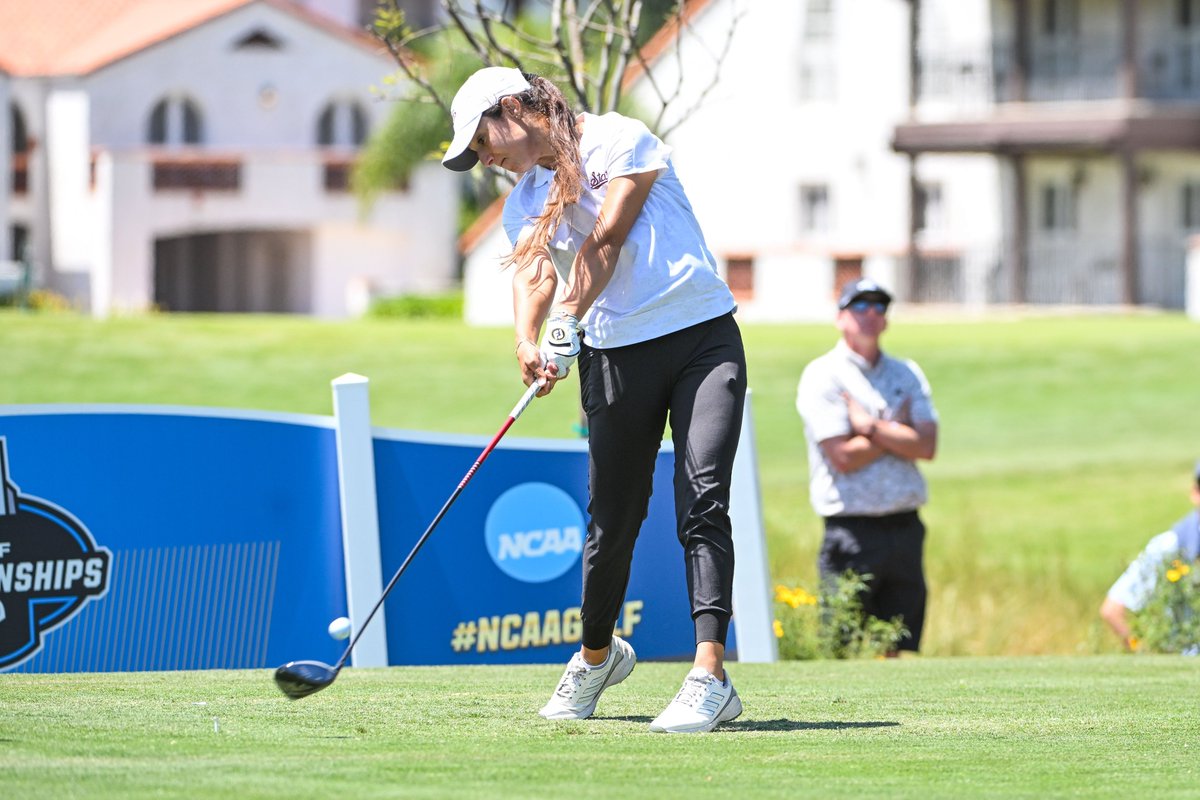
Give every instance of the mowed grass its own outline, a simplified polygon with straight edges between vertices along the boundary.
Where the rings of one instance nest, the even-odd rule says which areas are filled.
[[[591,721],[550,723],[535,715],[558,676],[557,666],[349,669],[326,691],[294,703],[275,691],[268,670],[80,675],[0,675],[0,773],[5,797],[62,800],[143,797],[563,798],[601,793],[622,798],[707,797],[787,798],[808,797],[1195,797],[1200,772],[1194,755],[1200,729],[1192,698],[1200,670],[1195,658],[1112,656],[936,659],[736,665],[732,671],[747,708],[741,718],[704,737],[650,734],[647,724],[671,696],[682,673],[682,664],[640,664],[626,683],[608,690]]]
[[[1106,589],[1147,540],[1187,511],[1188,476],[1200,450],[1200,369],[1200,326],[1177,314],[994,317],[984,320],[936,319],[899,307],[883,343],[890,352],[918,360],[931,381],[942,421],[939,458],[923,467],[929,479],[927,566],[931,595],[923,651],[928,655],[1074,654],[1116,651],[1117,642],[1099,624],[1095,612]],[[5,380],[0,381],[0,404],[77,403],[171,404],[330,414],[330,380],[349,371],[369,376],[374,424],[384,427],[492,435],[521,392],[512,357],[512,331],[498,328],[475,329],[450,321],[363,320],[344,322],[265,316],[132,316],[98,322],[81,316],[2,313],[0,327]],[[835,342],[833,325],[744,325],[771,572],[775,580],[813,585],[821,528],[808,503],[804,432],[794,408],[795,385],[803,365]],[[535,403],[509,436],[569,437],[578,414],[574,383]]]

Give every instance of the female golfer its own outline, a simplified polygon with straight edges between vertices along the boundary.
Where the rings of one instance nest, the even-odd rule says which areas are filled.
[[[520,175],[504,206],[503,223],[514,248],[507,261],[513,269],[516,355],[525,385],[544,378],[548,394],[578,360],[581,400],[589,432],[589,527],[582,560],[582,642],[541,715],[549,719],[584,719],[592,714],[602,691],[629,676],[637,659],[631,646],[613,634],[626,591],[635,541],[647,512],[656,455],[669,420],[675,451],[674,488],[678,538],[682,544],[696,640],[695,662],[676,697],[650,725],[652,731],[700,732],[737,717],[743,708],[723,665],[730,611],[734,560],[729,509],[731,471],[739,435],[746,387],[745,358],[731,293],[718,274],[693,211],[670,160],[670,149],[640,122],[617,114],[573,114],[559,89],[548,80],[510,68],[488,67],[471,75],[452,102],[453,138],[442,163],[453,171],[467,171],[478,162]],[[536,343],[543,321],[547,326],[540,346]]]

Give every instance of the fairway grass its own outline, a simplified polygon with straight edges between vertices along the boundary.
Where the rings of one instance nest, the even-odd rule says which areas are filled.
[[[1200,724],[1194,707],[1200,660],[1166,656],[1093,656],[1089,657],[937,658],[729,666],[746,708],[742,717],[707,735],[675,736],[648,733],[648,723],[673,695],[684,672],[683,664],[642,663],[625,682],[604,694],[593,720],[549,723],[535,714],[559,677],[559,665],[349,669],[327,690],[295,703],[277,693],[268,670],[114,674],[0,675],[0,794],[6,798],[357,798],[647,798],[1004,797],[1196,797]]]

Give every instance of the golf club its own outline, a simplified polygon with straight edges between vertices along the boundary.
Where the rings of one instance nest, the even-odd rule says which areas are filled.
[[[351,653],[359,638],[412,560],[484,461],[545,383],[539,380],[530,385],[508,416],[504,424],[475,461],[399,567],[366,617],[357,627],[350,642],[334,666],[317,661],[309,660],[289,662],[277,668],[274,677],[276,684],[283,693],[294,700],[308,696],[328,686],[335,680]]]

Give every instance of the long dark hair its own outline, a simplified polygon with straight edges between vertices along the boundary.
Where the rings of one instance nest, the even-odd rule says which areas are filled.
[[[543,77],[526,73],[530,88],[513,96],[521,103],[522,110],[536,113],[544,117],[547,123],[547,134],[555,159],[555,173],[543,212],[533,219],[533,233],[518,243],[511,254],[504,261],[504,266],[526,262],[536,252],[547,248],[550,238],[559,225],[567,206],[578,202],[583,187],[583,170],[579,148],[580,136],[575,114],[557,86]],[[491,118],[505,113],[500,102],[483,114]]]

